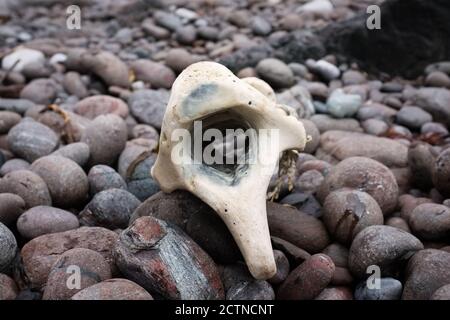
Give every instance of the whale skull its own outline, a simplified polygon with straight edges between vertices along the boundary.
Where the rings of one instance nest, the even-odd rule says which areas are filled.
[[[306,142],[305,130],[301,122],[287,111],[288,107],[277,105],[274,92],[268,84],[256,78],[239,79],[232,72],[222,65],[212,62],[199,62],[190,66],[183,71],[174,82],[162,125],[159,152],[151,173],[164,192],[171,192],[177,189],[188,190],[214,209],[227,226],[239,247],[251,273],[256,279],[267,279],[277,273],[271,243],[266,210],[266,193],[272,175],[275,171],[282,152],[289,149],[302,150]],[[187,150],[192,151],[199,134],[194,133],[194,139],[174,139],[174,134],[181,130],[192,133],[200,120],[203,129],[212,128],[219,133],[231,128],[251,131],[249,136],[253,142],[242,150],[246,160],[237,164],[208,164],[203,161],[193,161],[192,152],[185,152],[180,157],[174,150],[182,145]],[[268,134],[262,134],[263,130],[279,133],[275,136]],[[205,146],[200,143],[201,152]],[[229,142],[226,135],[225,144]]]

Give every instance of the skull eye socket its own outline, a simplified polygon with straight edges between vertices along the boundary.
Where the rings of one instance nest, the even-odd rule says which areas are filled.
[[[234,182],[238,181],[245,174],[252,156],[252,148],[251,143],[256,140],[254,138],[255,133],[250,124],[243,119],[238,113],[229,110],[224,112],[220,112],[209,116],[195,122],[191,131],[191,136],[193,140],[191,144],[191,157],[203,166],[208,173],[213,174]],[[200,120],[201,130],[199,130],[199,122]],[[201,144],[201,153],[199,147]]]

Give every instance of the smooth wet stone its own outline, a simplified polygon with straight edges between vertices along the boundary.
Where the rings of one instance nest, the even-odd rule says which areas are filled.
[[[152,88],[161,88],[170,89],[172,85],[175,80],[175,75],[173,71],[169,68],[163,64],[154,62],[149,60],[140,59],[132,62],[131,66],[134,71],[136,75],[136,79],[139,80],[150,83]],[[184,28],[180,30],[184,30]]]
[[[431,134],[447,135],[449,133],[447,129],[443,124],[436,122],[427,122],[429,123],[425,123],[421,128],[421,133],[424,134],[430,133]]]
[[[130,96],[128,101],[132,115],[139,121],[152,126],[159,129],[161,128],[162,122],[168,101],[169,97],[169,94],[167,90],[141,90],[134,93]]]
[[[126,146],[122,152],[119,157],[118,162],[117,170],[121,177],[125,179],[130,175],[131,175],[134,167],[134,163],[139,162],[146,158],[150,154],[152,150],[155,146],[152,142],[148,143],[149,141],[145,139],[144,141],[141,139],[134,139],[136,140],[126,142]]]
[[[153,297],[143,288],[137,284],[133,282],[126,279],[118,278],[116,279],[109,279],[88,287],[82,290],[71,297],[71,300],[128,300],[153,300]]]
[[[79,73],[74,71],[70,71],[64,74],[63,85],[65,90],[69,93],[76,96],[81,99],[85,98],[89,93]]]
[[[292,71],[285,63],[280,60],[272,58],[261,60],[256,67],[256,71],[261,78],[266,81],[271,85],[278,88],[291,87],[294,83],[294,76]]]
[[[223,286],[217,269],[212,259],[181,230],[170,226],[164,221],[148,216],[135,220],[131,226],[123,231],[120,236],[114,251],[115,262],[123,274],[129,279],[137,283],[147,290],[158,294],[170,299],[224,299]],[[139,251],[134,250],[138,247]]]
[[[74,248],[63,253],[56,261],[52,267],[47,280],[43,296],[43,300],[67,300],[80,291],[107,279],[111,278],[111,271],[109,265],[101,254],[93,250],[82,248]],[[74,270],[80,270],[78,283],[73,283],[73,279]]]
[[[270,284],[275,285],[280,283],[284,281],[287,277],[290,271],[290,266],[288,258],[285,255],[282,251],[277,250],[273,250],[274,252],[274,256],[277,268],[277,271],[275,275],[271,278],[267,280]]]
[[[425,111],[421,108],[413,106],[404,106],[399,111],[396,116],[397,123],[398,123],[412,129],[419,129],[424,124],[433,121],[431,114]]]
[[[328,287],[330,288],[326,288],[314,299],[317,300],[353,300],[353,296],[351,291],[349,288],[345,287]]]
[[[301,121],[305,129],[307,135],[311,136],[311,140],[307,142],[307,143],[303,151],[303,152],[313,154],[316,150],[320,143],[320,133],[317,127],[312,121],[305,119],[301,119]]]
[[[127,186],[123,178],[112,168],[108,166],[104,165],[97,165],[92,167],[89,171],[88,176],[90,194],[93,195],[105,190],[115,188],[127,190]]]
[[[413,234],[422,239],[427,240],[435,240],[446,239],[450,234],[450,208],[444,205],[429,203],[424,203],[415,207],[409,217],[409,225],[411,228]]]
[[[311,97],[309,93],[302,85],[296,85],[283,91],[276,95],[276,101],[280,104],[284,104],[293,108],[294,108],[298,116],[302,122],[304,121],[308,123],[307,119],[308,119],[310,115],[314,114],[314,106],[311,100]],[[273,94],[268,91],[266,94],[270,96]]]
[[[347,188],[356,189],[368,193],[375,199],[382,210],[384,215],[388,214],[396,208],[398,195],[398,186],[395,178],[391,171],[381,163],[371,159],[362,157],[352,157],[344,160],[334,167],[326,177],[324,182],[318,192],[318,199],[323,202],[328,194],[333,191],[343,188]]]
[[[20,170],[24,170],[29,169],[30,165],[31,164],[26,161],[22,159],[16,158],[15,159],[7,160],[0,168],[0,176],[4,176],[9,173],[13,171]]]
[[[356,277],[361,278],[367,275],[367,268],[372,265],[377,265],[381,270],[381,275],[390,275],[396,272],[398,268],[417,251],[423,249],[423,244],[414,236],[402,230],[388,226],[370,226],[361,231],[354,239],[350,248],[349,255],[349,266],[350,270]]]
[[[37,159],[32,165],[31,169],[34,173],[38,174],[45,182],[48,187],[53,203],[57,206],[67,207],[80,205],[82,203],[87,199],[89,188],[88,180],[86,175],[82,168],[75,162],[67,158],[59,156],[48,156]]]
[[[113,53],[106,51],[100,51],[98,52],[89,52],[82,55],[81,60],[81,65],[89,70],[95,74],[99,77],[109,86],[116,86],[125,88],[129,86],[129,69],[125,62],[123,61]]]
[[[21,72],[26,65],[35,62],[41,62],[45,60],[45,57],[43,53],[37,50],[26,48],[20,48],[3,57],[2,62],[2,69],[6,70],[10,70],[14,71]]]
[[[277,237],[271,236],[271,240],[272,242],[273,248],[282,252],[283,252],[288,259],[291,267],[297,266],[306,260],[311,256],[309,253],[302,249],[287,241]]]
[[[102,191],[96,194],[79,215],[80,222],[84,225],[91,226],[102,226],[110,229],[125,228],[127,227],[131,216],[134,211],[141,203],[139,200],[126,190],[113,188]]]
[[[105,95],[97,95],[85,98],[77,103],[74,107],[74,112],[82,116],[92,120],[99,116],[99,115],[114,114],[121,117],[125,119],[128,115],[129,111],[126,103],[120,99],[111,96]]]
[[[5,175],[0,181],[0,192],[5,193],[13,193],[21,197],[25,202],[26,208],[29,208],[40,205],[46,205],[50,206],[52,203],[52,199],[47,184],[40,176],[33,172],[28,170],[15,170]]]
[[[12,263],[16,255],[18,248],[17,242],[12,232],[2,223],[0,223],[0,272],[4,272],[9,271],[8,269]]]
[[[336,267],[347,268],[348,266],[348,257],[349,251],[347,247],[337,242],[333,242],[322,251],[322,253],[323,253],[330,257],[333,261]]]
[[[226,294],[226,300],[275,300],[275,294],[273,288],[267,281],[254,279],[249,272],[245,264],[239,263],[224,266],[221,272],[221,278]]]
[[[401,282],[393,278],[381,278],[379,283],[380,287],[379,289],[375,288],[368,288],[368,284],[366,280],[360,282],[356,287],[354,296],[356,300],[400,300],[402,293],[403,286]]]
[[[418,143],[410,146],[408,152],[408,163],[410,168],[413,173],[412,178],[414,185],[419,188],[424,190],[429,189],[433,187],[432,174],[433,166],[436,157],[432,151],[431,146],[425,143]]]
[[[252,22],[251,23],[251,28],[253,32],[255,35],[264,36],[268,35],[272,30],[272,27],[270,23],[265,19],[257,16],[258,17],[253,18]]]
[[[295,192],[288,195],[280,200],[280,204],[287,204],[295,207],[299,210],[305,213],[314,217],[318,218],[322,216],[322,208],[320,204],[312,194],[299,192]]]
[[[442,152],[439,155],[432,166],[431,173],[432,171],[432,180],[436,189],[444,196],[450,196],[450,185],[449,181],[450,177],[450,149],[447,149]]]
[[[20,114],[24,114],[28,109],[34,106],[34,104],[32,101],[25,99],[10,99],[0,98],[0,110],[15,112]]]
[[[21,116],[17,113],[9,111],[0,111],[0,134],[7,134],[12,127],[13,127],[21,121]]]
[[[181,44],[186,45],[190,45],[194,43],[197,39],[197,30],[194,26],[190,25],[187,26],[183,28],[179,28],[176,30],[176,34],[175,36],[177,41]]]
[[[406,270],[406,280],[402,297],[403,300],[427,300],[431,298],[434,292],[443,286],[450,283],[450,271],[448,267],[450,264],[450,253],[441,250],[431,249],[418,251],[409,261]]]
[[[323,114],[319,114],[312,116],[310,120],[315,124],[321,133],[328,131],[335,130],[347,131],[362,132],[362,128],[357,120],[349,118],[345,119],[335,119],[327,115]]]
[[[277,298],[284,300],[309,300],[313,299],[320,294],[320,293],[330,282],[335,270],[335,266],[332,260],[327,256],[323,254],[317,254],[312,256],[307,260],[291,272],[285,281],[280,286],[277,293]]]
[[[171,31],[175,31],[179,28],[182,27],[183,24],[180,18],[174,14],[159,10],[155,12],[154,17],[155,23]]]
[[[125,147],[127,139],[127,128],[124,120],[117,115],[110,114],[106,115],[101,115],[95,118],[86,128],[81,137],[81,141],[89,145],[90,155],[89,165],[104,164],[109,165],[115,162]]]
[[[321,142],[320,147],[326,152],[330,153],[330,155],[338,160],[343,160],[352,157],[366,157],[376,160],[389,167],[406,167],[408,164],[408,147],[394,140],[386,138],[369,135],[361,133],[356,133],[344,131],[327,131],[321,135]]]
[[[36,238],[30,241],[24,245],[21,251],[21,255],[23,262],[23,271],[31,288],[42,288],[45,284],[52,267],[54,264],[63,253],[74,248],[84,248],[93,250],[101,254],[109,264],[113,273],[116,269],[112,257],[111,249],[115,244],[118,236],[115,232],[99,227],[82,227],[77,229],[58,233],[44,235]]]
[[[450,123],[450,110],[448,106],[450,99],[450,90],[442,88],[421,88],[414,91],[410,97],[411,102],[415,105],[422,108],[433,116],[433,120],[444,123],[448,126]]]
[[[318,171],[324,176],[328,175],[329,172],[332,167],[332,165],[325,161],[321,160],[312,159],[310,160],[306,159],[305,161],[298,162],[297,166],[298,174],[301,174],[307,171],[312,170],[316,170]]]
[[[146,34],[155,38],[159,40],[164,39],[170,37],[170,31],[162,27],[158,26],[154,24],[153,23],[152,19],[147,18],[142,22],[141,27]]]
[[[56,88],[57,84],[52,79],[42,78],[33,80],[29,83],[21,90],[20,97],[22,99],[26,99],[32,101],[37,104],[41,104],[46,105],[53,103],[57,95],[57,90]]]
[[[233,286],[227,290],[226,296],[226,300],[275,300],[275,293],[272,287],[269,282],[262,280],[257,280],[255,281],[239,283]]]
[[[270,232],[272,236],[278,237],[287,241],[311,253],[315,253],[319,252],[328,245],[329,241],[328,234],[324,225],[321,221],[294,208],[285,206],[271,202],[267,202],[267,212]]]
[[[160,191],[159,185],[157,183],[150,174],[149,174],[156,160],[156,153],[149,153],[147,154],[143,154],[132,162],[128,170],[127,171],[125,179],[127,184],[127,190],[131,193],[141,201],[144,201],[148,198]]]
[[[392,122],[395,118],[397,111],[394,109],[382,104],[373,102],[366,102],[358,111],[356,115],[357,119],[361,121],[371,119],[375,119],[382,120],[388,123]]]
[[[399,217],[392,217],[388,219],[387,219],[385,223],[387,225],[393,227],[397,227],[395,228],[401,229],[409,233],[411,233],[411,230],[407,222],[403,218]]]
[[[157,143],[159,143],[159,139],[160,137],[158,131],[153,127],[149,125],[143,124],[138,124],[133,127],[132,132],[132,136],[135,138],[143,138],[151,140],[153,140]]]
[[[342,74],[342,80],[345,86],[361,84],[365,83],[367,80],[364,74],[358,71],[354,70],[348,70]]]
[[[355,190],[338,190],[330,193],[326,198],[323,206],[324,211],[323,220],[330,234],[341,243],[350,244],[355,236],[366,227],[373,225],[383,225],[383,214],[377,202],[367,193]]]
[[[388,131],[389,127],[384,121],[377,119],[367,119],[361,123],[361,125],[365,132],[372,135],[378,136],[382,135]]]
[[[400,213],[401,218],[402,218],[407,222],[409,222],[410,215],[417,206],[424,203],[431,203],[432,201],[431,199],[423,197],[415,197],[409,194],[404,194],[406,195],[401,195],[399,198],[399,205],[401,210]]]
[[[0,301],[11,300],[15,300],[19,292],[18,288],[16,284],[12,278],[5,274],[0,274]]]
[[[322,183],[324,179],[324,177],[320,171],[313,169],[314,170],[309,170],[301,174],[299,177],[295,182],[295,190],[297,191],[311,193],[313,194],[318,190]]]
[[[130,220],[130,223],[142,216],[152,216],[176,225],[182,229],[216,261],[225,264],[235,262],[242,257],[232,236],[226,226],[214,210],[190,193],[186,191],[175,191],[169,194],[159,192],[154,195],[142,203],[134,212]]]
[[[25,210],[26,206],[25,201],[21,197],[16,194],[10,193],[0,193],[0,222],[9,227],[15,224],[16,221],[19,217]]]
[[[310,59],[306,61],[306,65],[310,71],[316,74],[320,77],[326,81],[331,81],[338,78],[340,75],[340,71],[336,66],[325,60],[323,60],[315,61]]]
[[[448,285],[445,285],[436,290],[431,297],[430,300],[450,300],[450,284],[446,284]]]
[[[61,156],[72,160],[82,167],[88,162],[90,156],[90,152],[89,147],[86,143],[80,142],[76,142],[64,146],[54,151],[51,155],[57,156]]]
[[[336,265],[335,271],[331,280],[330,284],[336,286],[348,286],[353,285],[354,279],[354,278],[348,268],[338,267]]]
[[[191,54],[186,50],[182,48],[176,48],[169,50],[165,58],[165,64],[177,73],[181,72],[187,67],[191,64],[197,62],[201,59],[200,58]]]
[[[26,239],[32,239],[45,234],[61,232],[75,229],[79,227],[79,223],[77,217],[70,212],[53,207],[45,206],[36,206],[24,212],[17,221],[17,228],[20,234]]]
[[[9,131],[8,136],[8,143],[11,151],[20,157],[30,162],[32,162],[41,157],[49,154],[54,150],[55,150],[59,143],[59,138],[50,128],[42,124],[31,119],[28,118],[23,120]]]
[[[362,104],[362,98],[358,95],[345,93],[342,89],[334,90],[327,100],[327,111],[333,116],[337,118],[344,118],[353,116],[359,109]]]

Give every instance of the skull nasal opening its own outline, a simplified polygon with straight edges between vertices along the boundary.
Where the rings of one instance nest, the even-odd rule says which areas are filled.
[[[195,163],[202,164],[207,171],[223,177],[230,178],[234,181],[246,173],[251,156],[253,148],[251,144],[255,141],[254,137],[255,133],[250,124],[242,116],[230,110],[224,112],[220,112],[195,121],[192,125],[191,130],[191,156]]]

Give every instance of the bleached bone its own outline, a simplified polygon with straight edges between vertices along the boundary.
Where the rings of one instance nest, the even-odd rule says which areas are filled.
[[[180,74],[174,83],[162,125],[159,154],[151,172],[164,192],[171,192],[177,189],[186,189],[201,199],[214,209],[228,227],[240,249],[252,275],[258,279],[267,279],[273,276],[276,272],[267,219],[266,206],[266,193],[272,175],[275,171],[280,157],[284,150],[295,149],[302,150],[306,142],[305,129],[299,120],[286,112],[286,108],[277,106],[274,92],[268,84],[257,78],[240,79],[224,66],[213,62],[199,62],[188,67]],[[185,153],[177,159],[176,155],[181,142],[186,150],[191,150],[195,138],[174,141],[173,134],[183,129],[193,133],[195,120],[201,120],[204,128],[226,129],[231,128],[254,129],[254,133],[249,135],[250,140],[257,143],[250,143],[245,155],[249,161],[234,165],[209,165],[204,162],[194,163],[192,153]],[[263,134],[261,129],[277,129],[278,136]],[[224,142],[229,144],[229,137],[225,137]]]

